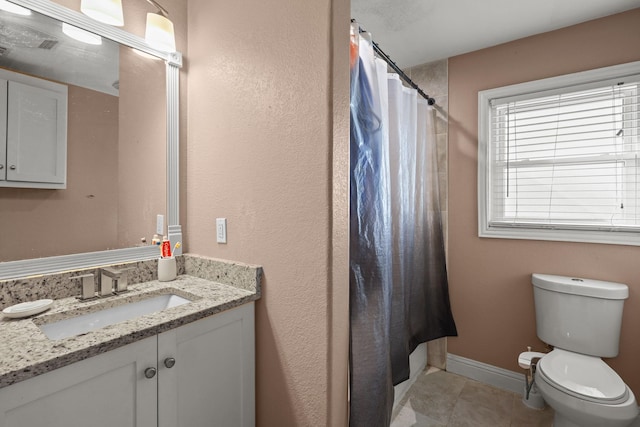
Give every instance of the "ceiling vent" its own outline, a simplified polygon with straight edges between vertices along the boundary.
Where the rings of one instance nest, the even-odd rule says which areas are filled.
[[[46,39],[47,40],[43,40],[38,47],[38,48],[48,50],[50,50],[58,44],[58,41],[56,40]]]

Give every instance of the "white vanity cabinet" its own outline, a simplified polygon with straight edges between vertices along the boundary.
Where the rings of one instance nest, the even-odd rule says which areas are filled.
[[[238,307],[50,372],[0,389],[0,427],[114,427],[202,427],[207,426],[250,427],[255,425],[255,385],[254,303],[248,303]]]
[[[0,70],[0,187],[46,188],[57,189],[66,188],[67,131],[67,111],[68,95],[67,86],[46,80],[4,70]]]

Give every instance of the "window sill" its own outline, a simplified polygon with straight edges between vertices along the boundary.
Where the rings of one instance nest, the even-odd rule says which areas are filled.
[[[493,238],[514,239],[533,240],[571,242],[640,246],[640,234],[636,233],[611,231],[608,232],[600,231],[542,229],[499,227],[489,227],[480,225],[478,236],[482,238]]]

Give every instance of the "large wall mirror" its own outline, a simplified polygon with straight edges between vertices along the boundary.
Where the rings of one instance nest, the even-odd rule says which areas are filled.
[[[25,8],[16,12],[0,10],[0,70],[4,76],[25,75],[59,83],[67,87],[67,180],[65,189],[47,189],[0,187],[0,279],[20,277],[157,257],[157,248],[150,246],[152,236],[156,231],[156,216],[161,213],[165,218],[165,232],[174,242],[182,239],[178,215],[178,84],[181,54],[156,51],[138,37],[119,29],[96,22],[81,14],[46,0],[11,0],[11,3]],[[90,32],[94,37],[93,41],[81,41],[69,33],[69,27]]]

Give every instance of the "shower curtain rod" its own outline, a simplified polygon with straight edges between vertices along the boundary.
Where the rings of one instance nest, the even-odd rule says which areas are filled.
[[[371,40],[372,45],[374,50],[378,55],[382,59],[409,85],[416,90],[421,96],[427,100],[428,105],[434,105],[436,102],[435,98],[430,97],[402,71],[399,67],[380,47],[375,41]],[[359,32],[368,32],[358,24]],[[351,23],[357,23],[356,19],[351,19]]]

